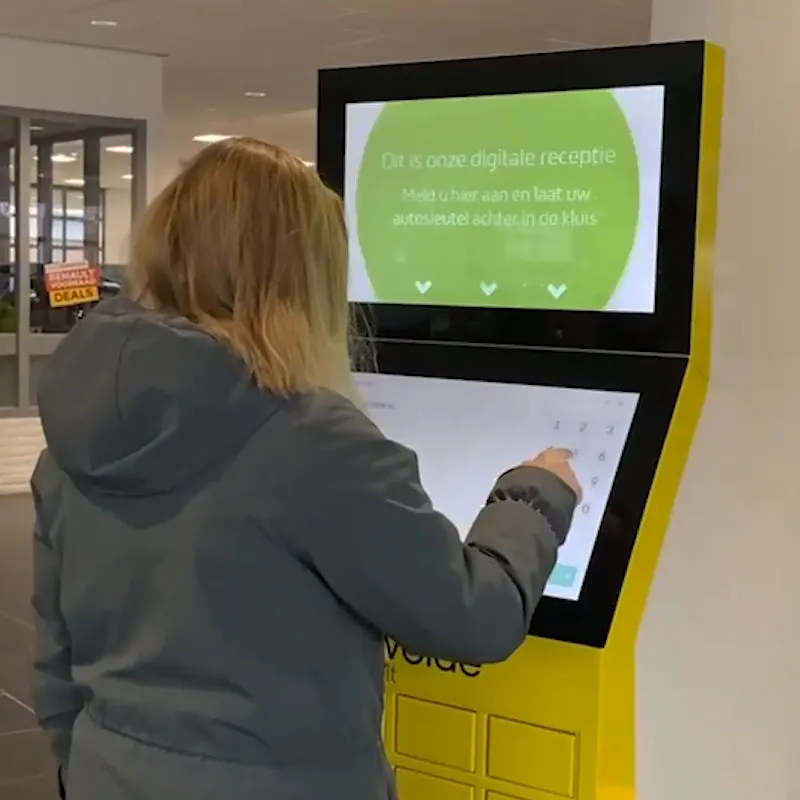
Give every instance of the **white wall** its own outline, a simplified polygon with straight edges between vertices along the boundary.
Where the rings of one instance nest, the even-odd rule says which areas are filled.
[[[800,532],[795,508],[798,491],[796,467],[800,445],[800,373],[798,369],[800,273],[797,268],[797,203],[795,185],[800,174],[800,106],[796,101],[800,59],[800,4],[795,0],[653,0],[653,39],[711,38],[728,47],[728,73],[720,195],[714,366],[709,397],[663,554],[639,645],[639,800],[785,800],[800,797],[798,774],[798,738],[786,735],[790,721],[796,726],[800,675],[797,644],[800,619],[796,573],[800,559]]]
[[[0,74],[14,78],[0,83],[0,105],[50,111],[143,119],[160,119],[162,110],[162,57],[65,44],[42,42],[0,36]]]
[[[162,135],[163,94],[162,83],[163,58],[158,56],[56,43],[34,41],[0,36],[0,74],[8,78],[0,82],[0,106],[38,110],[147,120],[148,126],[148,190],[152,193],[158,189],[159,173],[152,165],[156,163]]]

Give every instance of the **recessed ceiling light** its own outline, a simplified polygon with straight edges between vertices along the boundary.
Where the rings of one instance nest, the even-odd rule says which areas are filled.
[[[39,132],[44,130],[44,126],[38,125],[31,125],[29,129],[33,132]]]
[[[64,180],[65,184],[76,186],[83,186],[85,182],[84,179],[78,178],[68,178]]]
[[[51,160],[56,163],[72,163],[76,161],[77,157],[73,155],[69,155],[60,153],[57,153],[53,155]]]
[[[99,19],[91,20],[91,25],[97,27],[115,27],[119,24],[115,21],[111,20]]]
[[[130,154],[134,152],[134,148],[129,145],[115,145],[113,146],[106,147],[106,151],[112,153],[126,154]]]
[[[203,134],[201,135],[197,135],[193,137],[193,141],[204,143],[215,143],[236,137],[233,135],[209,134]]]
[[[129,181],[133,180],[133,175],[129,173],[125,174],[121,176],[123,180]]]
[[[259,91],[247,91],[244,96],[251,98],[262,98],[266,97],[266,93]]]

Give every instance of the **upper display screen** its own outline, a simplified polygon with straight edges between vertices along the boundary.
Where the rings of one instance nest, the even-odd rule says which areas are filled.
[[[360,374],[357,381],[372,418],[386,436],[413,449],[419,457],[422,480],[436,508],[452,519],[464,538],[499,474],[550,446],[569,447],[575,452],[574,469],[584,489],[584,498],[574,517],[572,528],[547,586],[546,596],[574,601],[579,597],[638,402],[638,394],[582,389],[376,374]]]
[[[421,305],[650,313],[655,309],[656,263],[665,93],[663,85],[628,88],[347,104],[346,109],[345,160],[345,199],[350,229],[351,274],[350,299],[355,302]]]

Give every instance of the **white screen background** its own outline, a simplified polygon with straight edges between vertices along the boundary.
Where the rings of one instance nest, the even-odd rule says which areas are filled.
[[[636,394],[570,388],[490,383],[378,374],[358,374],[357,381],[371,418],[387,437],[411,448],[418,453],[423,484],[435,506],[455,523],[464,539],[499,475],[550,446],[571,448],[575,451],[574,470],[584,489],[584,497],[547,588],[546,595],[569,600],[578,600],[638,401]]]
[[[640,212],[636,237],[626,269],[605,309],[611,312],[652,313],[655,308],[657,238],[658,229],[665,91],[664,86],[621,87],[611,91],[626,115],[638,155],[640,188]],[[351,301],[368,303],[377,301],[358,239],[358,219],[356,203],[358,176],[365,148],[371,131],[386,102],[369,102],[346,105],[345,163],[345,205],[349,228],[350,268],[349,297]],[[536,103],[536,94],[530,94],[531,102]],[[438,102],[434,100],[420,100],[416,102]]]

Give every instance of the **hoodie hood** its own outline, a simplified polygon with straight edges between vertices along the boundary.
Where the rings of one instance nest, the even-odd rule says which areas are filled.
[[[227,348],[187,320],[150,311],[128,299],[118,298],[103,302],[72,330],[50,359],[40,381],[38,404],[48,449],[53,460],[77,484],[106,494],[138,496],[167,493],[187,483],[214,464],[236,452],[280,407],[283,400],[256,387],[243,364]]]

